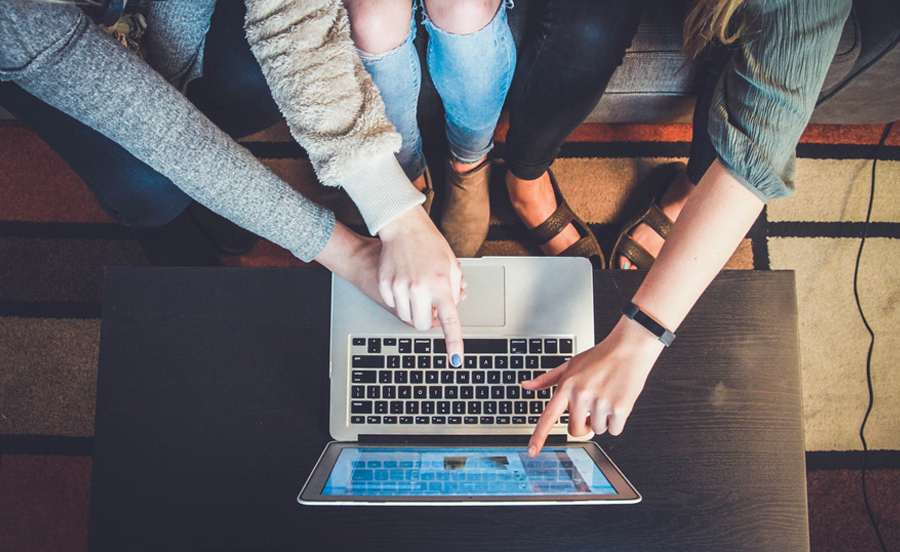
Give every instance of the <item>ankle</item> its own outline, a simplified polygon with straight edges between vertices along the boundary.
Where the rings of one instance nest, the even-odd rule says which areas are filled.
[[[463,174],[470,171],[475,168],[482,164],[487,158],[486,154],[484,157],[473,163],[464,163],[458,160],[451,158],[450,163],[451,167],[458,173]]]

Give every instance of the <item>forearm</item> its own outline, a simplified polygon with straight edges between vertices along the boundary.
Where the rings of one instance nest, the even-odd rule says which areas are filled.
[[[30,45],[4,43],[0,47],[31,49],[40,53],[22,69],[4,74],[34,95],[103,134],[123,147],[203,204],[240,225],[286,248],[302,259],[308,260],[318,254],[330,236],[334,221],[331,213],[304,198],[210,122],[176,90],[142,61],[116,44],[89,22],[72,5],[46,5],[12,2],[6,9],[15,10],[2,19],[4,30],[25,20],[38,27],[27,29],[35,36],[40,37],[42,26],[71,28],[64,39],[48,45],[35,38]]]
[[[759,215],[764,204],[750,191],[727,172],[717,159],[705,174],[691,195],[676,222],[659,256],[632,301],[672,331],[678,327],[712,280],[732,255]]]

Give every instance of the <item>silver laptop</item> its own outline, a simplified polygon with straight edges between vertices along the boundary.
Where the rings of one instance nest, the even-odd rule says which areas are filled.
[[[595,442],[567,443],[567,414],[558,421],[544,450],[534,459],[525,454],[527,441],[553,390],[527,391],[519,384],[550,370],[594,345],[592,267],[586,259],[549,257],[492,257],[461,260],[469,296],[458,305],[466,348],[462,367],[450,367],[440,327],[421,333],[401,322],[343,279],[334,276],[332,294],[330,433],[338,442],[329,444],[297,500],[305,504],[489,504],[634,503],[641,497]]]

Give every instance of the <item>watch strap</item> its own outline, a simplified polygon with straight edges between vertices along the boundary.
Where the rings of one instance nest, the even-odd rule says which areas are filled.
[[[675,334],[658,322],[645,312],[629,301],[622,309],[622,314],[628,318],[636,322],[645,328],[667,347],[671,345],[675,338]]]

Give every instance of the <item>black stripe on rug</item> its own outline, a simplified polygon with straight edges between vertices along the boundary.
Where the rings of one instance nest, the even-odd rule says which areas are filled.
[[[859,470],[863,469],[864,455],[863,451],[806,451],[806,463],[807,471],[840,470]],[[900,469],[900,450],[870,450],[867,455],[866,466],[868,470],[883,469],[895,470]]]
[[[7,317],[58,319],[100,319],[102,310],[101,303],[87,302],[57,302],[35,301],[10,301],[0,301],[0,316]]]
[[[748,233],[751,243],[751,249],[753,257],[753,270],[770,270],[770,263],[767,236],[767,227],[768,223],[767,216],[767,208],[764,206],[760,215]]]
[[[688,157],[691,142],[643,141],[641,142],[567,142],[562,145],[558,158],[631,158],[654,157],[681,158]],[[876,145],[800,143],[796,148],[797,157],[813,159],[871,159],[876,151]],[[247,142],[242,144],[257,157],[263,159],[308,159],[308,155],[304,149],[294,142]],[[887,146],[882,148],[879,159],[886,160],[900,160],[900,146]],[[505,144],[498,142],[493,153],[494,156],[502,157]]]
[[[832,238],[861,238],[865,230],[865,222],[767,222],[767,232],[769,237],[792,238],[815,238],[819,237]],[[868,236],[876,238],[889,238],[900,239],[900,223],[882,222],[873,222],[869,224]]]
[[[91,456],[93,451],[93,437],[75,437],[40,435],[0,435],[0,454],[7,455],[45,455],[68,456]]]
[[[0,236],[12,238],[69,239],[92,239],[121,240],[136,239],[133,229],[114,223],[70,223],[46,222],[0,221]]]

